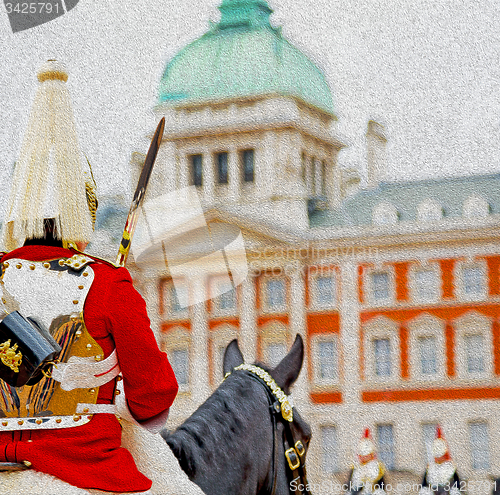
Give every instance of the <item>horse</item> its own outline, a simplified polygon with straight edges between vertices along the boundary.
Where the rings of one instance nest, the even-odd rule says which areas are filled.
[[[156,495],[283,495],[293,493],[305,493],[308,486],[305,470],[305,457],[311,437],[310,427],[300,416],[296,409],[289,407],[288,396],[291,387],[298,377],[303,361],[304,348],[302,338],[298,335],[289,352],[272,371],[263,365],[255,366],[244,365],[244,361],[236,339],[228,345],[224,355],[223,368],[226,378],[213,394],[183,423],[173,433],[165,430],[156,436],[130,423],[123,422],[122,445],[131,452],[140,470],[154,482],[151,490],[145,493]],[[70,485],[49,475],[30,470],[0,474],[0,495],[94,495],[108,493],[95,490],[84,490]]]
[[[181,425],[172,434],[164,430],[161,434],[178,460],[181,467],[191,480],[208,495],[251,495],[305,493],[308,487],[305,472],[305,456],[311,437],[310,427],[300,416],[295,408],[291,417],[286,417],[287,399],[277,401],[280,394],[288,396],[291,387],[298,377],[303,362],[304,346],[301,338],[298,334],[290,351],[274,369],[269,370],[262,365],[246,366],[236,340],[232,341],[225,350],[223,368],[226,378],[216,391]],[[280,392],[272,393],[274,385],[279,386]]]

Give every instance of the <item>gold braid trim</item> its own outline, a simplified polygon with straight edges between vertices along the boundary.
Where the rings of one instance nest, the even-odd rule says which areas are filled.
[[[85,183],[87,201],[92,221],[92,225],[95,230],[96,217],[96,213],[98,205],[98,202],[94,187],[87,181]]]
[[[293,420],[293,407],[291,399],[280,388],[268,372],[258,366],[246,364],[242,364],[233,369],[233,371],[244,370],[254,374],[264,381],[280,404],[282,417],[287,421],[292,422]],[[224,380],[232,373],[230,372],[225,375]]]
[[[85,156],[89,167],[90,173],[91,178],[93,182],[93,184],[88,180],[86,180],[85,184],[87,201],[89,210],[91,216],[93,229],[95,230],[96,216],[98,205],[98,201],[96,193],[96,183],[93,174],[92,168],[90,163],[87,157]]]
[[[61,80],[65,82],[68,80],[68,76],[66,73],[59,71],[47,71],[37,75],[38,80],[41,82],[48,80]]]

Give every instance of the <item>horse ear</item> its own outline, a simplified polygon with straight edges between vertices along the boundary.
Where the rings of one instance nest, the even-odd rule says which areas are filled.
[[[233,339],[227,347],[225,351],[223,362],[223,371],[224,375],[230,372],[239,365],[244,363],[244,359],[238,345],[237,339]]]
[[[290,388],[296,380],[300,372],[302,365],[304,354],[304,346],[302,337],[298,334],[289,352],[276,367],[273,371],[272,374],[278,384],[288,396],[290,392]]]

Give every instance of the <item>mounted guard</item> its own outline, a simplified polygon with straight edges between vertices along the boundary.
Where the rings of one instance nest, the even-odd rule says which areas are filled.
[[[0,470],[31,469],[52,475],[76,487],[114,492],[139,492],[149,490],[152,482],[139,471],[130,453],[121,446],[121,431],[115,399],[121,402],[125,416],[150,431],[157,432],[163,428],[178,388],[175,377],[166,355],[159,350],[148,319],[145,302],[133,287],[131,277],[126,269],[84,254],[80,251],[91,239],[97,204],[93,184],[85,175],[66,83],[68,76],[64,66],[52,60],[44,64],[38,73],[39,84],[19,158],[15,167],[13,183],[1,236],[3,247],[8,251],[1,256],[0,363]],[[161,139],[161,131],[156,134],[156,149]]]
[[[462,490],[461,482],[457,472],[456,466],[451,457],[448,446],[440,426],[437,426],[435,439],[432,444],[432,460],[427,466],[422,483],[422,488],[419,495],[427,495],[436,494],[443,495],[447,494],[452,495],[460,495]]]
[[[355,495],[360,494],[385,495],[385,482],[384,478],[385,472],[385,467],[383,463],[377,459],[376,448],[371,436],[370,430],[366,428],[358,447],[358,462],[352,468],[348,482],[348,493]]]

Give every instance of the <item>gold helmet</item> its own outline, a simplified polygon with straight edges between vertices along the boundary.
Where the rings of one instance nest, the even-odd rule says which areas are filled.
[[[2,231],[2,247],[9,251],[22,245],[26,239],[44,237],[45,219],[53,219],[55,230],[54,236],[64,242],[90,242],[93,229],[93,216],[87,204],[92,203],[96,208],[97,202],[92,185],[85,177],[82,157],[76,133],[74,117],[66,82],[68,78],[67,71],[62,64],[54,60],[48,60],[40,69],[37,75],[40,83],[34,100],[19,157],[15,167],[12,188],[9,199]]]

